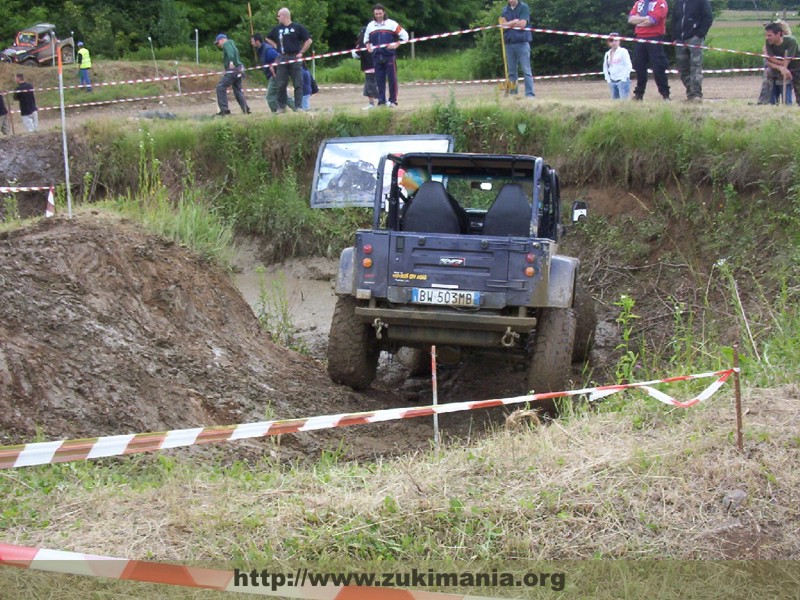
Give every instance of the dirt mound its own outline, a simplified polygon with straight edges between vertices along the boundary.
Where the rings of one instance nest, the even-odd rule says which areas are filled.
[[[42,220],[30,227],[0,234],[0,442],[7,443],[29,442],[38,433],[49,439],[116,434],[237,423],[387,407],[387,397],[365,397],[332,384],[316,362],[272,343],[226,273],[171,242],[143,231],[138,225],[94,211],[72,219],[58,218]],[[350,430],[334,430],[325,434],[287,436],[289,447],[306,454],[333,443]],[[385,425],[359,431],[359,453],[391,449],[385,438]]]

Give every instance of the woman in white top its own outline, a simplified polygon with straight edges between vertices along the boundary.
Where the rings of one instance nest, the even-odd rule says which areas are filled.
[[[615,32],[609,33],[608,44],[610,49],[606,52],[603,63],[603,71],[604,77],[610,88],[612,100],[620,99],[625,100],[629,99],[631,82],[630,75],[632,68],[632,64],[628,50],[620,46],[619,34]]]

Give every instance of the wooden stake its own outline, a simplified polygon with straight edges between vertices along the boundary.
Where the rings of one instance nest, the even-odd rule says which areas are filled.
[[[737,423],[737,447],[739,452],[743,454],[743,422],[741,396],[740,382],[739,363],[738,344],[733,344],[733,351],[734,380],[735,394],[736,417]]]
[[[247,6],[250,25],[250,29],[251,37],[252,38],[254,34],[254,29],[252,13],[251,6],[250,2],[248,2]],[[257,50],[254,45],[253,47],[254,59],[256,66],[260,66],[258,63],[258,57]]]
[[[433,404],[434,406],[438,405],[438,392],[437,373],[436,350],[436,346],[433,345],[430,352],[431,356],[432,380],[432,384]],[[439,430],[438,413],[434,413],[433,416],[434,440],[434,447],[437,455],[440,449],[440,437]]]
[[[509,95],[509,91],[510,85],[508,67],[505,44],[504,39],[504,29],[500,28],[500,33],[503,63],[505,77],[504,88],[504,95]],[[501,25],[507,21],[503,17],[499,17],[499,23]]]

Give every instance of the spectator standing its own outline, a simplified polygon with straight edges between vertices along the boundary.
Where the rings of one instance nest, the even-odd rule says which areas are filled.
[[[767,78],[773,85],[777,83],[782,86],[791,82],[795,98],[800,98],[800,59],[798,59],[798,42],[792,35],[785,35],[781,24],[773,22],[765,25],[765,37],[766,43],[765,48],[767,56],[766,63],[768,70]],[[776,98],[774,94],[771,103],[775,103]],[[787,94],[787,104],[789,99]]]
[[[501,14],[504,30],[503,34],[507,60],[507,65],[509,81],[515,85],[518,80],[518,69],[522,69],[525,88],[525,95],[529,98],[535,97],[533,83],[533,77],[530,59],[530,43],[533,35],[526,28],[530,27],[530,10],[527,4],[519,0],[508,0],[508,4],[504,8]],[[517,94],[517,90],[514,86],[510,94]]]
[[[285,7],[277,12],[278,24],[267,35],[266,41],[276,49],[279,53],[275,75],[278,92],[277,103],[277,113],[284,113],[288,102],[288,82],[291,77],[294,90],[294,107],[301,107],[303,99],[302,57],[312,44],[312,39],[309,32],[302,24],[293,22],[289,9]]]
[[[670,90],[666,72],[668,65],[668,61],[664,45],[645,42],[637,42],[634,51],[633,66],[636,73],[637,81],[634,91],[634,100],[642,101],[647,86],[648,72],[648,66],[652,69],[655,81],[659,92],[664,100],[670,100]],[[629,14],[628,22],[635,26],[635,37],[650,41],[664,41],[668,11],[668,6],[666,0],[636,0]]]
[[[378,107],[387,105],[386,85],[388,79],[388,107],[397,107],[398,84],[397,80],[396,51],[400,44],[409,40],[408,32],[396,22],[388,17],[385,7],[377,3],[373,8],[373,20],[366,27],[363,40],[369,53],[371,53],[374,67],[378,96]]]
[[[0,93],[0,132],[4,135],[8,135],[8,111],[6,107],[2,93]]]
[[[38,112],[34,95],[33,86],[28,82],[26,82],[22,73],[18,73],[16,76],[17,87],[12,97],[19,102],[20,111],[22,123],[27,131],[34,132],[38,130]]]
[[[278,87],[274,72],[275,68],[275,61],[279,56],[278,51],[272,46],[265,42],[263,35],[260,33],[255,33],[251,39],[251,45],[256,49],[259,63],[268,82],[266,96],[266,101],[272,113],[276,113],[278,108]],[[287,105],[294,111],[295,109],[294,98],[287,98]]]
[[[250,114],[250,109],[246,102],[242,88],[244,72],[244,66],[240,58],[239,52],[233,40],[228,39],[226,34],[222,33],[216,36],[215,44],[223,51],[223,68],[225,72],[216,87],[217,100],[219,109],[217,116],[226,116],[231,114],[228,103],[227,88],[232,87],[235,98],[243,113]]]
[[[675,51],[676,61],[679,73],[687,94],[687,102],[702,102],[702,81],[703,49],[695,46],[703,46],[707,34],[713,22],[712,8],[709,0],[676,0],[672,21],[672,32],[674,40],[693,47],[676,46]]]
[[[368,110],[374,108],[378,101],[378,90],[376,80],[372,54],[366,50],[365,38],[366,26],[361,28],[355,43],[355,49],[351,52],[352,58],[360,59],[362,72],[364,73],[365,81],[363,89],[363,96],[368,99],[368,104],[361,110]]]
[[[604,77],[609,86],[612,100],[628,100],[630,95],[630,86],[631,84],[630,75],[632,68],[632,63],[628,51],[620,45],[619,33],[613,32],[609,34],[608,42],[609,48],[604,57],[603,66],[603,71]]]
[[[80,85],[84,87],[85,91],[92,92],[92,86],[89,72],[92,67],[92,64],[89,50],[85,46],[83,42],[79,41],[77,45],[79,49],[77,53],[77,59],[79,74]]]

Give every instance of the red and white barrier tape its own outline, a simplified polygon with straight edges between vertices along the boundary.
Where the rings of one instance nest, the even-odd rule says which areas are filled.
[[[50,185],[46,186],[0,186],[0,193],[9,193],[26,192],[43,191],[47,191],[51,189]]]
[[[13,468],[116,456],[181,447],[253,438],[412,418],[533,402],[541,400],[582,395],[589,395],[589,401],[595,401],[625,389],[641,389],[655,399],[680,408],[687,408],[708,398],[720,388],[735,370],[734,369],[675,377],[644,382],[587,388],[577,390],[535,394],[511,398],[441,404],[412,408],[394,408],[368,412],[350,413],[222,426],[206,427],[156,432],[34,443],[0,447],[0,468]],[[711,377],[719,378],[698,396],[686,402],[680,402],[651,387],[655,384],[690,380]]]
[[[82,108],[96,106],[104,106],[114,104],[167,99],[188,96],[215,94],[215,90],[208,90],[157,95],[140,97],[113,99],[64,105],[66,109]],[[504,82],[504,78],[492,78],[490,79],[468,80],[449,80],[400,83],[400,87],[428,87],[458,85],[478,85],[495,84]],[[591,78],[601,77],[603,72],[585,72],[581,73],[550,75],[534,75],[534,81]],[[755,72],[760,72],[762,68],[740,68],[707,70],[703,71],[704,76],[719,74]],[[364,86],[353,84],[349,85],[319,85],[321,91],[335,90],[360,89]],[[266,88],[245,88],[243,92],[266,92]],[[58,106],[39,107],[39,111],[60,110]],[[671,69],[666,73],[677,74],[677,70]]]
[[[758,57],[767,59],[768,55],[745,51],[690,44],[676,41],[667,41],[621,36],[617,36],[623,41],[660,45],[692,48]],[[222,75],[226,71],[210,71],[210,72],[142,78],[105,82],[99,82],[92,84],[95,88],[107,86],[169,81]],[[411,44],[501,28],[501,25],[488,25],[419,37],[403,42],[398,42],[399,45]],[[606,40],[609,35],[584,32],[530,27],[523,29],[536,33]],[[312,55],[306,58],[294,59],[282,62],[285,64],[348,55],[355,49],[349,49]],[[75,89],[83,89],[83,84],[64,86],[64,90]],[[35,88],[31,91],[49,91],[59,89],[54,87]],[[245,72],[264,69],[263,65],[245,68]],[[394,43],[375,46],[379,48],[394,44]],[[511,28],[519,31],[524,28]],[[15,90],[10,90],[4,93],[10,93]]]
[[[266,596],[293,598],[305,600],[363,600],[377,598],[388,600],[493,600],[486,597],[480,596],[376,587],[324,585],[313,586],[304,582],[305,574],[303,569],[298,569],[296,577],[292,577],[293,585],[285,584],[279,586],[250,584],[238,585],[233,571],[186,566],[139,560],[135,560],[5,544],[0,544],[0,564],[19,568],[128,581],[162,584],[192,588]]]

